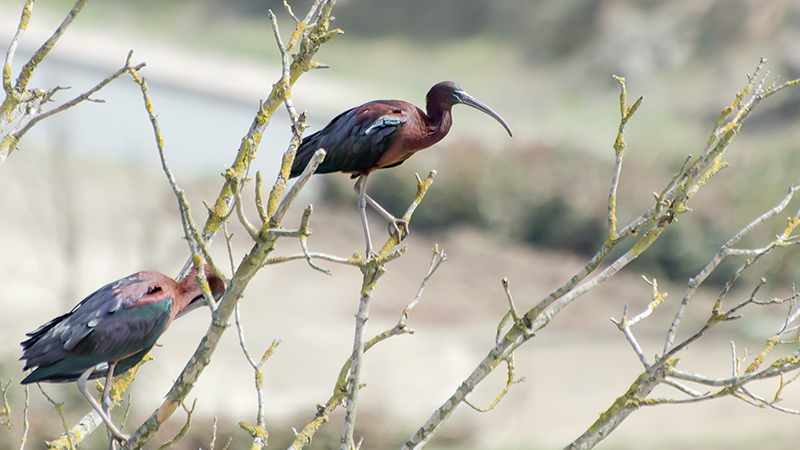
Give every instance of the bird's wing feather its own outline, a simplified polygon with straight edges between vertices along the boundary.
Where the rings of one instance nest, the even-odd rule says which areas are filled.
[[[63,365],[62,371],[85,370],[95,364],[125,357],[155,343],[168,322],[172,306],[171,295],[160,289],[153,293],[153,286],[158,280],[141,281],[139,273],[106,285],[87,297],[68,313],[60,316],[27,335],[28,339],[22,343],[23,349],[22,359],[26,361],[25,368],[49,366],[58,364]],[[137,307],[149,295],[168,295],[167,301],[146,302],[145,306]],[[71,367],[77,363],[81,368]]]
[[[343,121],[350,119],[349,115],[357,108],[352,108],[339,114],[326,125],[323,129],[316,132],[303,138],[301,144],[296,152],[295,158],[291,169],[290,178],[299,176],[306,167],[317,150],[321,148],[325,148],[326,152],[330,153],[327,146],[320,145],[323,138],[333,132],[334,129],[343,125]],[[318,170],[314,173],[325,173]],[[348,116],[345,120],[342,118]],[[354,113],[352,115],[354,120]]]
[[[328,154],[315,173],[346,172],[359,172],[373,168],[390,146],[399,129],[409,120],[402,112],[402,101],[374,101],[346,111],[335,118],[322,130],[305,138],[298,151],[290,176],[296,176],[300,174],[318,148],[324,148]]]

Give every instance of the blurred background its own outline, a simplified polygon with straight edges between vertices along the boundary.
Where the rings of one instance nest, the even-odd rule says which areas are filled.
[[[365,436],[365,448],[398,448],[456,388],[491,348],[496,325],[507,308],[499,280],[508,276],[519,308],[528,308],[572,276],[605,238],[607,198],[619,115],[619,87],[612,74],[627,78],[629,103],[642,94],[645,100],[629,125],[617,210],[622,226],[646,211],[689,154],[699,155],[720,112],[744,86],[762,56],[777,83],[800,77],[800,3],[796,0],[557,1],[507,0],[339,0],[333,14],[344,34],[322,48],[316,59],[332,68],[304,74],[292,90],[295,106],[309,113],[310,134],[341,111],[376,98],[398,98],[422,106],[430,85],[451,79],[503,116],[516,134],[512,140],[489,118],[466,108],[455,108],[453,129],[444,141],[396,168],[370,176],[370,193],[391,211],[404,211],[415,191],[414,174],[438,170],[437,180],[415,215],[407,255],[389,267],[378,288],[368,334],[392,327],[424,276],[434,242],[444,246],[449,259],[429,285],[409,323],[418,333],[393,339],[368,353],[357,435]],[[104,283],[149,268],[175,276],[188,255],[174,197],[164,177],[138,87],[123,76],[95,96],[106,103],[86,103],[36,126],[0,170],[0,380],[11,380],[12,430],[0,425],[0,448],[18,447],[23,399],[19,345],[25,333],[65,311]],[[651,249],[611,282],[577,302],[517,354],[518,376],[526,377],[495,410],[484,415],[462,407],[428,448],[477,449],[560,448],[577,438],[641,372],[638,360],[607,317],[619,317],[625,304],[639,312],[650,300],[650,288],[639,276],[656,277],[669,298],[636,332],[649,355],[658,352],[688,277],[697,273],[727,239],[758,215],[777,204],[796,180],[800,159],[800,89],[786,90],[764,102],[750,117],[725,158],[731,166],[717,175]],[[89,4],[35,74],[32,87],[70,86],[55,98],[60,102],[83,92],[123,65],[128,51],[134,49],[133,63],[142,61],[165,138],[168,158],[199,222],[206,216],[201,201],[214,201],[225,169],[281,68],[266,10],[275,10],[286,40],[294,23],[277,0],[108,0]],[[330,395],[336,375],[350,351],[360,279],[357,269],[334,266],[328,278],[300,262],[267,268],[254,280],[242,305],[250,352],[260,354],[276,338],[283,342],[265,368],[270,446],[287,447],[293,427],[301,429]],[[798,419],[728,399],[698,405],[658,407],[637,412],[597,448],[796,448]],[[256,421],[253,375],[230,332],[193,393],[199,398],[193,431],[176,448],[208,448],[212,417],[219,417],[217,445],[245,446],[248,438],[236,423]],[[285,226],[292,227],[305,203],[314,203],[312,250],[348,256],[364,246],[351,180],[342,174],[315,177]],[[175,323],[132,387],[133,403],[128,424],[137,425],[158,405],[206,329],[209,314],[204,310]],[[680,367],[715,377],[730,373],[730,340],[756,353],[781,324],[783,311],[757,310],[694,345]],[[732,295],[747,296],[760,275],[767,277],[766,295],[786,296],[800,275],[798,252],[789,250],[767,257]],[[58,25],[73,3],[62,0],[39,0],[14,64],[14,74]],[[279,109],[265,135],[253,168],[273,180],[289,137],[287,114]],[[704,322],[714,298],[741,261],[723,263],[696,301],[682,332],[687,336]],[[31,399],[31,449],[60,434],[59,418],[35,388]],[[74,423],[89,409],[73,385],[44,387],[66,406],[68,423]],[[6,48],[15,32],[23,1],[0,0],[0,47]],[[341,416],[335,415],[307,449],[338,448]],[[502,387],[506,375],[500,370],[473,396],[474,403],[489,404]],[[779,217],[744,242],[755,246],[781,232],[786,223]],[[245,232],[233,225],[235,261],[250,247]],[[153,443],[165,442],[183,423],[178,412]],[[104,448],[106,434],[97,432],[82,448]],[[311,1],[291,1],[295,13],[302,18]],[[282,242],[277,254],[298,253],[296,242]],[[220,238],[214,248],[218,263],[228,259]],[[800,396],[789,388],[784,397],[795,409]]]

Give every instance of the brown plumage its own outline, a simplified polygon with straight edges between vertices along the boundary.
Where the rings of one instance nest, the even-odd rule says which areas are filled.
[[[149,351],[175,318],[202,304],[202,294],[195,280],[195,270],[193,269],[178,282],[160,273],[151,271],[139,272],[106,285],[85,298],[68,313],[56,318],[27,334],[28,339],[21,343],[23,350],[24,370],[35,369],[20,382],[26,384],[37,382],[76,382],[79,389],[103,418],[116,439],[124,438],[111,421],[108,412],[108,389],[112,376],[123,373],[138,364]],[[86,389],[86,381],[105,376],[106,382],[102,408]],[[205,265],[205,274],[214,297],[221,298],[225,290],[224,282]]]
[[[398,166],[417,152],[433,145],[445,137],[452,126],[451,108],[457,104],[464,104],[480,110],[497,120],[512,137],[512,132],[503,119],[487,106],[472,97],[453,82],[447,81],[433,85],[426,97],[426,112],[408,102],[397,100],[380,100],[369,102],[341,113],[321,130],[304,138],[296,154],[290,177],[296,177],[304,170],[317,150],[321,148],[325,149],[327,155],[314,173],[342,172],[351,174],[351,178],[358,178],[355,187],[359,194],[358,199],[367,247],[367,257],[372,254],[372,246],[367,223],[365,208],[368,203],[388,220],[401,240],[408,235],[408,225],[403,219],[397,219],[366,194],[366,180],[371,171]],[[400,225],[405,230],[401,234]]]

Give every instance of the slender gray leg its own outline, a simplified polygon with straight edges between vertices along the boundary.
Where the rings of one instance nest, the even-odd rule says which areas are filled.
[[[109,363],[101,404],[106,415],[110,418],[111,399],[110,398],[110,387],[112,383],[114,371],[117,362]],[[111,429],[107,427],[107,433],[109,441],[109,450],[116,450],[116,444],[115,437]]]
[[[391,235],[397,232],[400,242],[409,235],[409,226],[406,220],[397,218],[390,213],[373,199],[365,193],[364,195],[367,203],[371,206],[389,222],[389,234]],[[402,224],[403,230],[399,229]]]
[[[108,415],[93,396],[88,391],[86,387],[86,383],[94,368],[94,366],[82,374],[79,378],[76,383],[79,390],[86,398],[101,417],[106,424],[109,430],[114,436],[115,439],[122,441],[126,441],[129,437],[122,434],[113,423]]]
[[[366,243],[366,258],[370,258],[374,256],[368,224],[366,213],[367,196],[365,192],[366,188],[367,175],[362,174],[359,177],[354,186],[358,194],[358,206],[360,211],[362,224],[364,231]]]

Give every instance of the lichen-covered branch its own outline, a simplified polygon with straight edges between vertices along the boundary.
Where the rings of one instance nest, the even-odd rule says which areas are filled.
[[[2,409],[0,409],[0,425],[5,426],[10,429],[12,428],[12,424],[9,418],[11,413],[11,409],[7,397],[8,389],[11,384],[11,379],[4,385],[0,380],[0,402],[2,402]]]
[[[351,365],[353,360],[351,356],[344,364],[336,381],[332,396],[323,407],[319,405],[315,418],[300,431],[296,433],[296,438],[288,450],[300,450],[311,442],[312,438],[321,425],[327,422],[330,413],[334,411],[338,406],[348,399],[349,390],[348,386],[352,377]],[[369,350],[375,345],[393,336],[404,334],[413,334],[413,330],[405,324],[411,311],[419,301],[427,283],[438,268],[446,259],[444,251],[435,246],[433,250],[433,255],[428,271],[420,285],[416,296],[404,309],[398,322],[394,327],[379,334],[363,344],[362,354]],[[351,424],[353,427],[355,418],[351,417]],[[350,437],[352,444],[352,431]]]
[[[640,375],[629,388],[624,395],[618,398],[609,409],[602,413],[595,423],[581,436],[565,448],[565,450],[585,450],[593,447],[612,432],[632,413],[643,405],[642,399],[647,397],[663,379],[665,373],[675,361],[667,361],[667,364],[652,373],[646,372]]]
[[[361,292],[359,306],[356,316],[356,324],[352,356],[351,357],[350,374],[347,380],[346,389],[346,407],[340,450],[355,450],[353,437],[358,403],[358,396],[360,389],[360,375],[362,366],[367,323],[369,315],[369,308],[373,295],[374,285],[377,280],[384,272],[383,266],[377,264],[364,271],[364,284]]]
[[[21,127],[17,131],[12,134],[18,142],[30,129],[41,121],[75,106],[80,103],[86,101],[90,101],[96,103],[104,103],[104,101],[99,99],[92,99],[91,96],[102,89],[107,85],[118,78],[125,73],[131,71],[137,71],[145,67],[145,63],[140,63],[131,67],[131,59],[133,52],[129,52],[124,66],[87,91],[53,109],[35,115]],[[58,86],[51,91],[62,90]]]
[[[767,401],[749,392],[744,386],[752,381],[774,377],[782,377],[786,373],[800,368],[800,349],[787,358],[778,360],[766,370],[758,372],[760,366],[772,350],[780,341],[780,335],[795,316],[790,309],[785,323],[773,338],[768,339],[764,349],[742,373],[740,369],[742,360],[737,359],[733,348],[733,377],[726,379],[712,379],[699,375],[678,371],[679,353],[698,340],[711,328],[719,324],[740,318],[739,311],[749,305],[766,306],[794,302],[797,297],[797,292],[788,298],[757,301],[756,295],[765,282],[762,278],[748,298],[726,311],[722,309],[723,300],[741,274],[773,249],[792,245],[797,241],[790,235],[800,220],[800,211],[788,219],[788,225],[782,234],[769,244],[755,253],[748,251],[743,254],[755,256],[739,268],[723,288],[705,324],[688,338],[668,350],[651,365],[648,361],[630,329],[631,325],[647,318],[655,307],[662,303],[665,295],[658,292],[656,283],[648,281],[653,287],[653,300],[646,311],[635,318],[636,322],[626,320],[625,312],[622,319],[615,322],[627,339],[646,369],[629,391],[609,408],[587,431],[567,448],[572,449],[586,449],[591,448],[613,430],[632,412],[640,406],[651,406],[663,404],[691,403],[705,401],[730,395],[758,407],[768,406],[779,411],[795,414],[795,410],[777,405],[784,383],[777,390],[774,401]],[[699,275],[690,280],[687,295],[679,306],[678,319],[683,315],[689,300],[699,285],[719,264],[722,259],[733,254],[730,250],[743,237],[771,217],[785,209],[797,189],[793,187],[779,204],[760,216],[745,227],[726,243]],[[669,385],[690,396],[689,398],[648,398],[654,388],[662,383]],[[672,379],[719,387],[719,391],[701,393],[679,383]],[[670,328],[670,336],[674,336],[679,320],[675,320]]]
[[[291,59],[288,69],[284,68],[281,79],[275,84],[266,100],[262,102],[250,128],[242,140],[234,160],[229,169],[236,179],[243,179],[257,150],[270,118],[277,109],[290,95],[291,87],[301,74],[310,70],[323,67],[312,60],[321,46],[343,32],[337,29],[330,30],[330,14],[336,0],[325,0],[315,3],[310,9],[305,20],[298,23],[284,52],[284,64]],[[209,215],[203,230],[203,236],[206,241],[210,241],[221,227],[232,206],[233,193],[230,183],[225,182],[215,203],[209,210]],[[308,22],[316,15],[316,20],[312,23]],[[288,57],[294,53],[293,59]]]
[[[6,57],[4,61],[2,76],[3,89],[6,95],[6,100],[8,100],[8,96],[12,95],[13,86],[11,81],[12,73],[12,64],[18,47],[24,33],[27,29],[31,21],[33,7],[35,0],[27,0],[23,7],[18,27],[6,53]],[[0,113],[0,125],[4,125],[8,123],[7,116],[10,111],[6,110],[4,103],[4,108]],[[0,126],[0,132],[2,132],[2,126]]]
[[[251,450],[260,450],[267,446],[268,433],[266,429],[265,414],[265,406],[263,376],[263,366],[275,351],[280,342],[279,340],[275,340],[265,352],[262,357],[258,362],[253,358],[247,347],[245,340],[244,329],[240,319],[240,305],[237,304],[235,310],[235,319],[240,345],[248,362],[254,370],[255,374],[255,386],[257,394],[257,413],[255,426],[250,425],[245,422],[240,422],[240,426],[250,434],[253,439]]]
[[[295,54],[293,58],[283,57],[283,63],[288,66],[289,79],[283,78],[273,86],[272,94],[262,104],[250,129],[243,139],[219,196],[213,206],[209,208],[209,215],[201,235],[193,225],[187,203],[180,200],[181,192],[170,173],[167,164],[162,165],[181,205],[182,217],[193,251],[192,263],[196,265],[211,261],[206,248],[232,212],[233,182],[243,183],[263,133],[271,116],[282,102],[290,95],[291,86],[302,73],[318,66],[311,60],[323,44],[342,32],[338,30],[329,30],[330,14],[336,0],[325,0],[317,3],[310,9],[305,21],[298,24],[286,49],[286,55]],[[182,402],[209,361],[214,350],[232,317],[234,309],[246,286],[266,260],[280,234],[271,232],[281,224],[270,221],[270,227],[261,232],[252,249],[237,269],[230,281],[226,295],[219,301],[213,314],[213,322],[192,358],[188,363],[168,394],[165,401],[131,437],[129,444],[131,448],[141,448],[153,435]],[[136,81],[142,86],[147,111],[151,118],[163,163],[163,137],[157,126],[143,78]],[[89,421],[82,436],[94,430],[97,425]],[[129,70],[135,80],[138,75],[135,70]],[[300,121],[295,119],[296,128],[301,130]],[[290,199],[284,202],[287,208],[291,203]],[[316,15],[316,20],[312,23],[308,22]],[[308,179],[301,177],[302,183]]]
[[[133,449],[141,448],[152,436],[185,398],[208,363],[222,335],[228,326],[237,304],[249,282],[263,265],[280,235],[269,231],[280,226],[273,215],[266,230],[262,229],[258,239],[237,269],[230,281],[229,287],[212,316],[212,324],[194,354],[169,392],[165,401],[131,437],[129,441]],[[243,140],[235,162],[229,170],[232,176],[225,179],[242,179],[248,168],[260,139],[260,132],[278,105],[290,95],[290,87],[302,71],[311,68],[311,58],[322,44],[337,34],[328,31],[329,15],[335,0],[326,0],[320,6],[316,23],[309,28],[303,23],[299,23],[292,38],[300,50],[291,65],[289,71],[292,78],[288,83],[284,79],[273,87],[273,92],[259,111],[248,135]],[[203,239],[210,240],[227,217],[233,192],[227,180],[214,207],[210,208],[209,218],[204,229]],[[284,209],[290,206],[292,199],[287,196]],[[304,183],[308,178],[301,176],[296,184]],[[292,46],[287,46],[287,51],[293,50]]]
[[[212,314],[212,322],[206,334],[202,339],[192,358],[188,361],[181,374],[169,392],[165,401],[150,417],[146,422],[139,427],[129,440],[132,449],[141,448],[158,430],[163,423],[186,397],[209,362],[223,334],[228,327],[236,307],[248,284],[264,264],[268,256],[272,251],[277,240],[282,236],[278,233],[272,233],[268,231],[260,233],[253,247],[243,260],[230,280],[225,294]],[[298,179],[298,184],[304,181]]]
[[[39,389],[42,394],[46,399],[54,408],[58,415],[61,420],[61,424],[64,430],[67,431],[69,430],[69,426],[64,415],[63,407],[63,403],[56,402],[48,395],[41,385],[42,384],[37,384]],[[68,448],[71,450],[75,450],[76,446],[76,441],[68,434]]]
[[[160,446],[158,450],[165,450],[171,447],[187,435],[191,427],[191,422],[194,411],[197,403],[197,399],[195,399],[191,409],[187,408],[186,404],[182,402],[181,405],[184,410],[187,414],[186,420],[184,424],[179,431],[177,435],[170,440]]]
[[[723,245],[719,251],[705,267],[694,277],[689,280],[686,291],[666,336],[664,348],[664,353],[668,352],[672,345],[679,326],[686,309],[698,288],[719,265],[723,259],[732,254],[736,250],[732,247],[739,242],[742,238],[760,224],[764,222],[768,219],[784,210],[793,197],[796,192],[800,190],[800,186],[793,186],[779,204],[753,221],[741,230],[727,242]],[[782,236],[773,242],[774,245],[782,245],[788,238],[792,230],[787,227]]]
[[[216,309],[217,303],[212,294],[205,276],[204,264],[208,264],[217,275],[225,282],[226,277],[216,266],[204,241],[200,235],[192,217],[189,203],[184,191],[180,188],[167,162],[164,145],[164,138],[155,113],[151,99],[148,93],[148,87],[145,79],[141,77],[135,68],[130,68],[129,72],[136,83],[140,86],[146,110],[153,129],[162,168],[177,199],[185,237],[189,246],[198,284],[201,288],[205,301],[212,311]]]
[[[622,166],[624,149],[625,148],[624,135],[626,124],[641,104],[643,97],[639,97],[633,105],[629,107],[627,105],[627,90],[625,84],[625,78],[614,75],[614,77],[621,86],[620,101],[620,108],[621,118],[618,133],[614,145],[615,155],[616,159],[613,173],[608,201],[608,239],[613,240],[616,236],[617,217],[616,216],[617,191]]]
[[[28,433],[30,429],[30,424],[28,418],[30,402],[30,388],[27,384],[24,389],[25,395],[23,414],[23,430],[22,435],[20,439],[20,450],[24,450],[26,444],[28,439]]]
[[[91,96],[126,71],[129,64],[129,59],[125,67],[105,79],[88,91],[69,101],[42,114],[42,106],[53,98],[54,94],[63,89],[59,86],[46,90],[28,88],[28,84],[36,69],[54,47],[89,0],[78,0],[52,35],[38,49],[21,69],[16,81],[12,84],[12,67],[16,51],[26,30],[30,23],[34,1],[28,0],[23,7],[19,24],[7,51],[3,66],[2,81],[5,97],[0,107],[0,167],[4,163],[8,156],[17,146],[21,138],[40,121],[85,101],[94,101]],[[15,121],[18,121],[10,132],[5,133],[5,127]]]
[[[614,146],[618,159],[612,178],[612,187],[609,197],[609,236],[594,256],[564,284],[541,300],[523,315],[517,323],[496,344],[450,398],[435,411],[427,422],[415,432],[403,446],[403,450],[418,449],[424,447],[471,391],[490,373],[516,349],[549,324],[560,311],[581,296],[608,280],[652,245],[678,215],[689,211],[687,204],[702,186],[727,164],[721,159],[749,114],[762,100],[787,87],[799,84],[800,80],[794,80],[778,86],[764,87],[765,77],[759,76],[765,62],[762,58],[754,75],[748,77],[748,83],[731,105],[724,109],[701,155],[696,158],[688,157],[681,169],[660,193],[655,195],[655,205],[616,233],[616,186],[621,159],[625,124],[638,107],[641,99],[626,109],[625,83],[621,82],[620,108],[622,119],[617,139]],[[661,380],[666,372],[665,366],[669,366],[671,353],[667,353],[655,363],[607,413],[572,448],[590,448],[623,421],[637,406],[627,403],[635,400],[634,394],[646,397]],[[614,247],[634,236],[637,240],[629,250],[588,281],[587,277],[599,268]],[[643,364],[649,364],[645,358]]]
[[[370,305],[375,284],[384,272],[385,263],[400,256],[401,252],[389,253],[393,247],[399,243],[399,234],[393,234],[384,245],[376,258],[365,259],[361,265],[363,279],[358,312],[356,316],[356,325],[350,371],[346,386],[347,392],[347,401],[340,450],[355,450],[353,436],[355,425],[363,354],[365,337]],[[435,170],[423,181],[417,174],[418,187],[416,196],[402,218],[408,222],[430,186],[436,174]],[[423,280],[423,289],[425,280]]]

